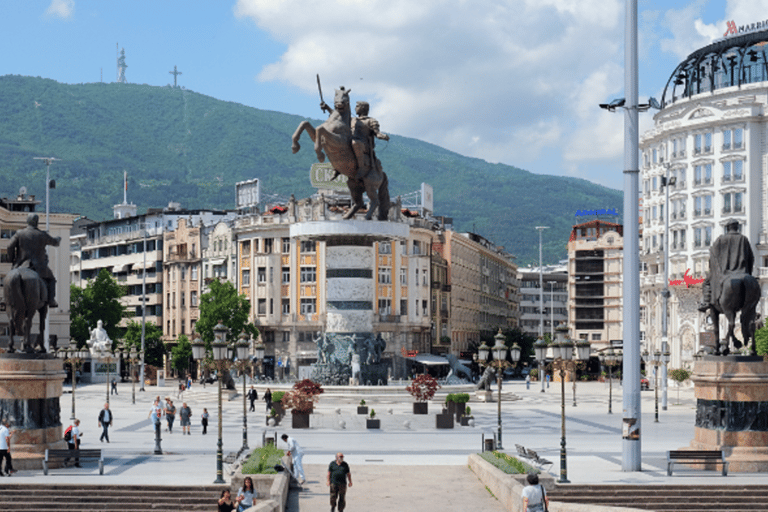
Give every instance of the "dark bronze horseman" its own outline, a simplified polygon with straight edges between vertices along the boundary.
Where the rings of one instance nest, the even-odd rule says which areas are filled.
[[[371,220],[376,210],[378,220],[387,220],[390,201],[387,176],[375,154],[375,139],[389,140],[389,136],[380,132],[378,121],[368,116],[368,103],[359,101],[356,108],[357,117],[352,119],[349,94],[352,91],[343,87],[335,91],[334,108],[330,108],[322,99],[322,91],[320,91],[322,110],[330,113],[328,119],[315,129],[307,120],[301,123],[292,137],[292,152],[300,151],[299,138],[305,130],[314,143],[314,148],[319,161],[324,163],[326,155],[336,173],[345,175],[348,179],[347,183],[354,205],[344,218],[352,218],[357,211],[365,207],[363,199],[363,191],[367,194],[370,202],[365,219]]]
[[[702,299],[699,310],[705,313],[709,313],[713,323],[715,338],[715,355],[728,355],[730,351],[729,345],[732,340],[736,349],[742,348],[742,342],[735,337],[734,330],[736,313],[740,311],[741,329],[745,345],[751,340],[751,354],[756,356],[755,331],[756,306],[760,298],[759,282],[751,275],[754,264],[754,255],[747,237],[739,233],[739,221],[731,220],[725,226],[727,232],[716,239],[710,250],[709,272],[703,284]],[[719,314],[724,314],[728,320],[729,326],[724,342],[725,346],[721,349],[719,322]]]
[[[4,280],[5,299],[9,309],[10,327],[10,335],[9,352],[14,352],[14,335],[21,335],[23,339],[23,348],[25,352],[34,352],[30,337],[31,325],[36,312],[40,316],[40,333],[37,340],[37,352],[45,352],[43,336],[45,321],[49,307],[58,307],[55,298],[56,279],[48,266],[47,245],[59,246],[61,238],[51,236],[37,227],[39,219],[36,214],[30,214],[27,218],[27,226],[13,234],[8,247],[8,255],[13,268],[6,276]]]

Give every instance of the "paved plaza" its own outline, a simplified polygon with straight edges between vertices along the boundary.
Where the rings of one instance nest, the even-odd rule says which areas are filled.
[[[325,470],[337,451],[343,451],[353,471],[354,486],[349,493],[350,510],[365,510],[357,500],[389,500],[394,507],[398,499],[412,504],[424,499],[421,510],[450,510],[439,504],[454,494],[466,493],[469,499],[484,499],[488,493],[466,466],[468,454],[480,451],[482,435],[490,436],[497,428],[497,403],[469,402],[476,420],[475,427],[457,427],[451,430],[435,430],[435,413],[440,403],[430,403],[430,416],[411,415],[411,396],[383,392],[363,397],[381,420],[381,430],[366,430],[365,417],[355,414],[360,398],[323,393],[312,417],[310,430],[294,430],[288,427],[268,428],[264,425],[263,386],[257,386],[260,400],[248,418],[248,441],[251,448],[260,445],[263,434],[290,433],[305,449],[304,463],[308,481],[303,491],[292,493],[292,510],[325,510],[327,501]],[[52,470],[47,477],[41,471],[20,471],[11,478],[16,482],[127,484],[209,485],[216,477],[217,387],[196,385],[179,400],[175,380],[163,388],[148,386],[145,392],[136,391],[136,405],[131,404],[131,383],[118,384],[119,394],[109,398],[115,421],[110,433],[111,444],[99,442],[97,418],[106,398],[106,384],[81,385],[77,389],[77,416],[82,420],[83,448],[103,448],[105,456],[105,472],[101,477],[96,466]],[[621,387],[614,383],[613,414],[608,414],[608,383],[578,383],[576,408],[570,383],[566,387],[568,477],[573,484],[764,484],[765,475],[732,473],[724,478],[716,471],[682,470],[671,478],[666,475],[665,451],[687,446],[693,436],[694,402],[692,389],[682,389],[678,404],[677,389],[670,389],[668,411],[660,411],[660,423],[654,423],[653,391],[642,392],[642,472],[621,471]],[[536,382],[528,389],[523,381],[505,382],[502,405],[503,443],[506,450],[514,453],[514,444],[521,444],[554,462],[549,473],[559,475],[560,423],[560,386],[554,382],[544,394]],[[177,417],[174,434],[162,433],[163,455],[154,455],[154,434],[148,417],[151,401],[156,396],[171,396],[178,409],[185,400],[193,410],[192,436],[182,436]],[[223,422],[224,455],[242,447],[242,394],[230,402],[225,391]],[[62,417],[69,418],[72,407],[69,385],[61,399]],[[212,416],[207,436],[202,435],[199,419],[204,406]],[[495,501],[491,497],[487,510],[494,510]]]

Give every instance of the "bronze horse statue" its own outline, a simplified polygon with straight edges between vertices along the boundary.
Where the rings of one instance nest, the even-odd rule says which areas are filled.
[[[756,355],[755,328],[756,308],[761,296],[760,286],[756,279],[750,274],[733,272],[725,275],[722,285],[720,296],[712,305],[714,310],[712,315],[715,339],[715,355],[728,355],[730,351],[730,342],[737,349],[742,347],[742,343],[734,334],[736,312],[740,312],[740,323],[745,345],[749,346],[751,341],[751,355]],[[725,315],[729,324],[725,339],[722,343],[720,339],[719,318],[720,313]]]
[[[364,207],[363,192],[367,193],[370,203],[366,216],[366,220],[371,220],[374,212],[378,210],[378,220],[387,220],[390,203],[387,175],[374,162],[369,173],[361,179],[358,175],[358,162],[352,146],[353,135],[351,126],[352,116],[349,95],[352,89],[345,89],[343,86],[335,91],[334,108],[327,120],[316,128],[311,125],[309,121],[302,121],[292,137],[292,150],[294,154],[300,150],[299,139],[304,130],[309,135],[313,142],[318,161],[323,162],[327,156],[335,172],[345,175],[348,179],[347,183],[354,205],[343,218],[350,219],[358,211]]]
[[[35,313],[39,314],[40,325],[39,332],[36,342],[36,352],[45,352],[44,339],[44,328],[48,310],[48,291],[46,283],[37,272],[28,267],[23,266],[10,270],[4,280],[5,301],[8,306],[10,323],[10,339],[8,352],[15,353],[14,342],[14,335],[21,335],[23,342],[23,350],[29,354],[35,351],[30,340],[31,327]]]

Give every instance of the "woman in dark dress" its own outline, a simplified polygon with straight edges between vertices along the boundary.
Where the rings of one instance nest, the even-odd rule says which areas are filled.
[[[272,395],[271,391],[268,387],[266,391],[264,394],[263,399],[265,400],[266,404],[266,410],[267,414],[269,414],[272,408]]]
[[[229,489],[224,489],[222,492],[221,497],[218,501],[218,512],[231,512],[236,508],[231,498],[231,494]]]

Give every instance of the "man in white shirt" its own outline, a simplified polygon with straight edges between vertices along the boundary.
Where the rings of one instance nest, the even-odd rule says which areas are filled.
[[[73,424],[71,428],[70,437],[66,442],[68,443],[68,450],[79,450],[80,442],[80,433],[79,429],[80,421],[79,419],[74,419]],[[82,467],[79,463],[79,457],[75,459],[74,467]],[[69,462],[68,457],[65,461],[65,465]]]
[[[296,442],[296,440],[284,433],[280,438],[288,445],[289,455],[291,456],[293,468],[293,475],[300,485],[306,482],[303,469],[302,462],[303,455],[304,455],[302,447]]]
[[[4,475],[2,468],[2,462],[4,458],[6,459],[5,474],[10,476],[17,471],[13,469],[10,448],[10,441],[11,433],[9,428],[10,426],[8,419],[4,419],[0,425],[0,476]]]

